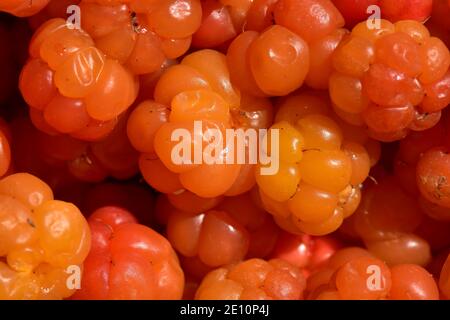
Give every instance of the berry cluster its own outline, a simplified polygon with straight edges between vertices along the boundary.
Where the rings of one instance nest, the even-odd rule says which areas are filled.
[[[320,270],[309,278],[308,285],[306,289],[310,299],[321,300],[353,300],[357,299],[368,300],[384,299],[395,300],[432,300],[439,299],[439,294],[438,287],[431,274],[427,272],[424,268],[414,264],[400,264],[390,267],[381,260],[362,248],[356,247],[349,247],[338,251],[329,259],[325,267]],[[381,275],[379,280],[368,281],[367,272],[371,268]],[[367,281],[372,285],[368,288]]]
[[[0,237],[1,241],[0,252],[2,259],[0,263],[0,299],[57,299],[66,298],[72,295],[76,289],[67,286],[67,275],[66,268],[70,266],[81,266],[91,247],[91,232],[85,219],[77,207],[70,203],[54,200],[52,191],[46,183],[36,177],[26,173],[16,173],[0,180]]]
[[[370,135],[378,140],[389,141],[401,139],[411,130],[420,131],[434,126],[440,120],[441,112],[450,102],[450,75],[448,71],[450,64],[450,51],[439,38],[430,37],[428,30],[419,22],[406,20],[399,21],[394,24],[386,20],[379,20],[380,28],[370,29],[366,23],[359,23],[339,45],[333,55],[333,65],[334,71],[329,80],[329,89],[336,113],[347,122],[357,125],[367,125]]]
[[[353,214],[360,202],[360,184],[367,178],[370,169],[378,160],[379,145],[374,141],[370,140],[363,130],[347,125],[342,127],[332,117],[327,99],[314,93],[303,93],[298,95],[288,96],[281,101],[271,130],[278,129],[280,150],[279,156],[280,164],[278,172],[273,175],[264,175],[256,171],[256,178],[260,191],[261,200],[268,211],[274,215],[277,222],[282,228],[291,232],[302,232],[314,235],[323,235],[335,231],[342,223],[343,219]]]
[[[450,56],[450,1],[444,0],[0,0],[0,252],[0,299],[134,299],[389,300],[450,299]]]

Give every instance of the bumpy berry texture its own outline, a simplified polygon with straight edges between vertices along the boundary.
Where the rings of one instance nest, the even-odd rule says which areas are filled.
[[[146,3],[141,1],[114,1],[105,5],[104,1],[90,0],[83,0],[80,4],[82,18],[82,28],[91,35],[97,46],[109,57],[117,60],[125,65],[135,74],[144,74],[156,71],[162,64],[165,58],[174,59],[184,54],[190,46],[193,33],[200,27],[202,15],[202,7],[199,0],[167,1],[151,1]]]
[[[183,293],[184,279],[183,272],[179,266],[178,259],[169,242],[162,236],[153,230],[143,225],[138,224],[135,217],[128,211],[115,207],[104,207],[95,211],[89,218],[89,224],[92,234],[92,247],[84,265],[81,289],[76,292],[73,299],[90,299],[94,300],[103,299],[180,299]]]
[[[432,275],[423,268],[414,264],[399,264],[389,268],[385,263],[364,249],[356,247],[347,247],[336,252],[328,261],[326,265],[311,275],[308,279],[306,291],[309,299],[318,300],[375,300],[379,299],[398,300],[439,300],[439,292],[437,284]],[[371,278],[376,272],[376,278]]]
[[[378,155],[369,153],[367,148],[373,143],[363,131],[348,125],[340,126],[332,117],[327,99],[316,93],[305,93],[286,97],[281,101],[271,130],[277,129],[279,134],[279,168],[275,174],[265,175],[262,171],[264,165],[260,165],[255,172],[262,202],[267,210],[274,215],[276,221],[285,230],[296,233],[301,232],[314,235],[323,235],[335,231],[342,223],[343,219],[353,214],[361,200],[360,185],[367,177],[371,166],[376,163]],[[272,136],[269,130],[268,137]],[[271,143],[269,138],[267,144]]]
[[[245,258],[265,258],[271,253],[276,243],[279,231],[270,215],[254,203],[251,192],[242,195],[221,199],[218,204],[212,203],[213,208],[205,207],[204,211],[199,208],[193,212],[187,212],[188,208],[179,209],[172,206],[179,204],[172,196],[168,199],[172,205],[169,210],[170,214],[167,220],[167,237],[176,250],[180,253],[184,270],[192,276],[202,278],[206,272],[215,268],[239,262]]]
[[[380,28],[370,29],[367,22],[362,22],[353,28],[351,34],[343,39],[332,55],[334,71],[329,80],[329,92],[338,115],[347,122],[368,127],[368,131],[373,138],[383,141],[399,140],[407,135],[408,131],[420,131],[434,126],[439,120],[442,111],[450,102],[450,88],[448,84],[450,60],[450,53],[445,44],[438,38],[430,36],[429,31],[419,22],[408,20],[400,20],[394,24],[387,20],[378,20]]]
[[[244,1],[228,0],[221,1],[215,0],[207,0],[201,2],[202,12],[202,21],[200,26],[192,37],[192,46],[198,48],[213,48],[222,45],[236,36],[238,32],[237,30],[241,29],[247,12],[251,4],[251,1],[245,0]]]
[[[230,69],[231,78],[243,92],[257,96],[280,96],[285,95],[299,88],[303,83],[309,68],[310,53],[307,43],[299,36],[285,27],[279,25],[275,25],[270,27],[261,33],[254,31],[247,31],[238,36],[231,44],[228,50],[227,57],[227,62]]]
[[[230,189],[240,173],[241,165],[234,163],[227,163],[228,151],[227,144],[234,141],[226,141],[222,146],[218,145],[219,149],[212,157],[212,163],[206,163],[204,157],[205,153],[200,154],[201,160],[195,158],[198,153],[195,149],[204,146],[214,141],[212,137],[207,138],[207,129],[217,129],[225,137],[225,130],[230,127],[230,107],[219,95],[210,90],[196,90],[181,93],[174,97],[168,123],[163,124],[156,133],[154,140],[155,151],[159,158],[160,164],[171,178],[179,183],[172,193],[184,188],[202,197],[216,197]],[[180,158],[184,155],[183,150],[178,150],[179,161],[173,157],[177,143],[170,139],[179,129],[183,129],[190,134],[191,139],[187,148],[195,150],[189,157]],[[141,162],[141,170],[146,166],[151,165],[148,158],[143,158],[144,163]],[[199,122],[201,126],[199,130],[195,127]],[[162,174],[154,178],[164,179]],[[200,139],[195,137],[200,134]],[[216,158],[221,163],[215,162]],[[198,140],[202,145],[198,146]]]
[[[154,100],[145,100],[131,112],[127,127],[128,136],[133,146],[142,153],[138,164],[145,180],[158,191],[168,194],[187,190],[203,198],[212,198],[222,195],[237,195],[249,191],[255,184],[253,173],[254,164],[247,161],[237,161],[238,151],[231,153],[231,146],[237,138],[227,138],[226,129],[259,129],[268,127],[272,122],[273,115],[272,104],[268,99],[243,95],[231,84],[225,56],[217,51],[209,50],[201,50],[185,57],[180,64],[169,67],[157,81],[154,91]],[[178,160],[173,158],[174,148],[179,144],[170,137],[181,130],[189,133],[191,138],[188,148],[194,150],[188,156]],[[209,146],[214,142],[214,138],[207,136],[209,129],[221,130],[222,146],[218,146],[219,150],[210,153],[210,163],[205,158]],[[174,155],[181,157],[184,153],[179,150]],[[200,154],[193,149],[200,148]],[[201,128],[195,128],[200,122]],[[197,141],[202,141],[200,146]]]
[[[77,207],[70,203],[54,200],[52,191],[48,185],[36,177],[26,173],[16,173],[0,180],[1,206],[1,239],[0,254],[3,259],[0,263],[0,299],[60,299],[70,297],[75,291],[67,285],[68,277],[67,268],[73,266],[81,268],[84,261],[89,252],[91,235],[87,222]]]
[[[432,218],[439,220],[450,220],[450,214],[449,210],[450,206],[448,187],[448,179],[450,178],[448,170],[448,161],[447,157],[448,149],[449,119],[447,115],[434,128],[413,134],[402,141],[398,152],[396,156],[395,169],[395,173],[402,186],[410,193],[414,195],[420,195],[419,201],[422,210]]]
[[[450,98],[450,2],[446,0],[69,0],[31,1],[3,0],[0,6],[0,37],[0,208],[0,299],[260,299],[377,300],[450,299],[450,209],[449,106]],[[67,284],[72,271],[81,271],[81,290]],[[217,132],[226,139],[218,144]]]
[[[25,100],[30,107],[30,111],[42,119],[42,124],[56,132],[70,135],[85,140],[97,140],[96,132],[123,113],[135,100],[138,90],[138,82],[131,72],[116,60],[109,58],[100,50],[96,46],[91,36],[82,30],[78,30],[61,18],[55,18],[48,21],[37,30],[30,43],[30,59],[24,67],[21,74],[19,86]]]
[[[232,81],[245,93],[257,96],[280,96],[288,94],[301,87],[304,82],[312,88],[321,89],[328,89],[328,78],[332,70],[331,63],[331,54],[347,31],[343,29],[344,19],[335,6],[329,0],[312,0],[308,1],[288,0],[278,1],[254,1],[247,12],[247,19],[244,26],[247,30],[236,37],[228,48],[227,59]]]
[[[54,129],[55,132],[67,134],[83,140],[100,140],[95,134],[96,129],[107,126],[127,109],[137,97],[139,85],[136,75],[148,74],[158,71],[168,58],[173,59],[183,54],[189,48],[192,34],[200,25],[201,9],[199,1],[186,1],[182,3],[171,1],[144,5],[138,1],[110,3],[86,0],[79,3],[80,13],[83,17],[80,31],[60,18],[49,19],[37,30],[30,44],[30,54],[32,58],[23,69],[21,76],[20,87],[25,100],[33,108],[34,118],[42,118],[40,129]],[[52,15],[61,16],[60,7],[55,5]],[[183,18],[179,18],[182,7],[190,8],[189,12],[183,12]],[[33,81],[39,85],[29,85]]]
[[[303,292],[306,286],[306,281],[300,270],[287,262],[280,259],[275,259],[267,261],[259,259],[250,259],[228,267],[217,269],[211,272],[204,278],[195,295],[195,298],[201,300],[298,300],[303,298]]]
[[[317,237],[304,234],[297,235],[286,232],[281,232],[277,240],[277,242],[270,256],[272,258],[284,260],[302,269],[302,273],[307,277],[308,277],[319,269],[323,267],[334,253],[342,247],[343,243],[336,236],[329,236]]]
[[[346,223],[348,229],[352,229],[355,234],[362,239],[367,248],[372,254],[381,259],[390,265],[407,264],[414,264],[422,266],[426,266],[431,260],[431,249],[428,241],[418,235],[420,227],[424,222],[425,216],[419,206],[417,199],[403,190],[397,182],[394,177],[388,176],[382,178],[378,178],[376,184],[366,185],[362,195],[362,201],[355,213]]]

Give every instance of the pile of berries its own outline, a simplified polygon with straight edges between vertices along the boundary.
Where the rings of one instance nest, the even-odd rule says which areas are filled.
[[[450,113],[450,0],[2,0],[0,4],[0,269],[0,299],[105,299],[346,300],[427,300],[450,299]]]

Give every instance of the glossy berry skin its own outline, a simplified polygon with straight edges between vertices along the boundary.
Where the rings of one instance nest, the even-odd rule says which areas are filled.
[[[437,147],[429,150],[424,153],[417,164],[416,175],[417,173],[417,184],[421,193],[427,200],[444,207],[449,208],[450,206],[450,201],[448,195],[448,172],[449,158],[447,149],[444,147]]]
[[[450,298],[450,200],[448,196],[450,119],[447,108],[450,103],[450,0],[36,0],[32,1],[0,0],[0,45],[0,208],[0,299],[58,299],[117,300],[159,299],[322,300],[433,300]],[[207,129],[218,129],[222,136],[228,129],[269,131],[262,141],[243,144],[268,150],[278,163],[275,174],[262,174],[269,166],[258,158],[255,163],[197,163],[195,147],[206,147],[214,138]],[[182,132],[194,137],[178,155],[188,155],[186,164],[173,159],[179,145],[173,137]],[[81,8],[81,29],[71,29],[66,11],[71,4]],[[69,267],[81,273],[81,290],[68,288]],[[233,137],[214,151],[222,160],[231,155]],[[375,21],[367,8],[372,5],[380,7],[382,20]],[[195,125],[199,120],[203,126],[199,131]]]
[[[230,81],[230,72],[227,66],[225,56],[216,50],[204,49],[195,52],[185,56],[179,65],[172,66],[160,77],[156,85],[154,95],[154,100],[167,106],[171,104],[173,98],[179,93],[186,91],[204,89],[209,89],[220,95],[223,99],[233,107],[238,107],[239,103],[240,93]]]
[[[31,16],[35,14],[45,7],[51,0],[38,0],[34,1],[22,0],[4,0],[0,6],[0,11],[4,11],[19,17],[24,17]]]
[[[394,23],[381,19],[379,29],[370,29],[365,20],[354,27],[350,35],[342,40],[334,52],[332,57],[334,70],[329,79],[329,92],[336,112],[343,120],[356,125],[367,126],[370,137],[383,141],[391,141],[403,139],[410,131],[421,131],[433,127],[440,119],[442,110],[447,107],[450,93],[450,87],[447,86],[448,70],[450,63],[450,52],[441,40],[430,35],[429,30],[419,22],[412,20],[400,20]],[[436,53],[436,59],[432,58],[432,52]]]
[[[395,160],[395,174],[397,179],[405,191],[418,198],[418,205],[427,217],[419,228],[419,235],[425,238],[434,250],[439,250],[447,246],[448,237],[446,235],[447,223],[450,219],[450,214],[447,201],[446,192],[446,162],[448,127],[448,119],[446,114],[437,125],[430,129],[410,135],[406,139],[401,142],[400,147]]]
[[[210,163],[206,162],[204,157],[205,153],[201,153],[201,159],[195,159],[195,151],[187,158],[178,160],[172,154],[180,144],[170,138],[177,129],[182,128],[188,132],[191,139],[180,142],[185,143],[191,148],[202,148],[197,141],[207,146],[211,139],[206,136],[209,128],[220,130],[221,137],[225,137],[225,130],[230,127],[230,116],[229,105],[217,94],[211,91],[199,90],[197,91],[187,91],[179,94],[172,100],[172,109],[169,121],[161,125],[157,131],[154,140],[155,151],[166,170],[167,180],[161,182],[174,184],[168,189],[163,190],[161,185],[159,190],[173,192],[184,188],[204,198],[212,198],[222,194],[232,187],[239,174],[241,166],[235,162],[227,163],[225,160],[229,151],[224,147],[233,142],[222,138],[222,145],[218,145],[221,150]],[[145,170],[144,165],[150,165],[148,157],[147,164],[141,161],[141,170]],[[202,124],[200,130],[195,129],[198,123]],[[152,185],[156,185],[156,181],[148,180]],[[211,110],[211,113],[206,113],[205,110]],[[210,179],[213,173],[216,178]],[[155,176],[154,179],[162,179]],[[209,176],[209,180],[204,179]]]
[[[362,257],[353,259],[346,263],[336,271],[335,285],[341,299],[347,299],[351,300],[358,299],[364,300],[371,299],[380,299],[386,297],[391,288],[392,283],[390,270],[381,260],[369,257]],[[374,272],[369,269],[375,267],[379,274],[380,279],[379,283],[373,285],[373,289],[370,285],[370,280],[367,276]]]
[[[211,268],[215,268],[242,260],[245,256],[248,250],[249,244],[249,236],[248,231],[225,211],[207,211],[206,213],[202,213],[195,215],[181,212],[172,214],[169,219],[167,228],[168,238],[173,245],[183,256],[190,257],[197,257],[201,263]]]
[[[254,0],[251,4],[247,12],[245,30],[249,30],[256,31],[260,32],[266,28],[272,25],[274,22],[273,16],[277,0]]]
[[[63,17],[57,18],[60,14],[55,6],[54,19],[47,20],[37,31],[30,45],[30,55],[38,60],[25,66],[21,79],[21,91],[29,105],[43,111],[46,122],[59,133],[67,133],[80,139],[87,139],[94,127],[102,126],[115,119],[127,109],[137,97],[139,83],[134,75],[149,74],[158,71],[167,59],[174,59],[181,55],[189,48],[192,34],[199,27],[201,20],[201,8],[199,0],[181,2],[167,1],[152,5],[143,5],[137,1],[119,1],[112,3],[85,0],[80,3],[82,30],[65,31]],[[51,50],[51,44],[61,45],[54,39],[49,41],[49,46],[45,45],[45,40],[53,34],[57,34],[61,42],[68,46],[67,53],[55,61],[56,57]],[[177,18],[183,5],[190,9],[182,14],[183,18]],[[26,86],[36,80],[40,84],[33,89]],[[53,100],[57,88],[62,95]],[[46,48],[40,57],[41,42]],[[41,58],[51,67],[47,69]],[[50,103],[52,107],[44,108]],[[69,115],[77,115],[70,119]]]
[[[309,43],[310,55],[310,66],[305,82],[310,87],[316,89],[328,89],[329,85],[329,79],[333,71],[333,61],[332,59],[333,53],[336,49],[341,41],[345,38],[348,33],[347,29],[340,28],[325,36]]]
[[[352,225],[356,233],[364,242],[371,253],[377,257],[385,261],[388,265],[409,264],[416,264],[425,267],[431,258],[430,246],[427,241],[415,234],[422,223],[424,219],[424,214],[420,209],[416,198],[403,191],[394,178],[388,176],[377,181],[377,185],[367,187],[364,191],[361,204],[349,221]]]
[[[36,177],[26,173],[16,173],[0,180],[1,216],[2,224],[0,253],[4,260],[0,264],[1,283],[0,281],[0,298],[5,299],[60,299],[70,297],[75,291],[67,286],[68,276],[66,269],[70,266],[81,267],[91,247],[91,235],[87,222],[77,207],[72,204],[53,199],[53,193],[48,185]]]
[[[398,265],[391,268],[391,274],[392,286],[388,297],[393,300],[439,300],[439,291],[436,282],[431,274],[421,267],[416,265],[409,265],[406,264],[402,265]]]
[[[347,299],[364,299],[363,295],[369,293],[385,295],[386,290],[369,291],[366,284],[369,274],[365,272],[364,267],[361,268],[364,270],[357,270],[358,265],[362,266],[368,261],[376,264],[381,267],[384,267],[382,262],[374,258],[367,250],[357,247],[347,247],[337,251],[329,258],[328,262],[309,276],[307,280],[307,300],[325,299],[324,295],[333,300],[342,300],[342,295],[346,296],[351,290],[353,297],[347,296]],[[378,274],[381,276],[389,276],[388,270]],[[341,281],[348,276],[353,277],[352,281]],[[340,272],[339,279],[338,279],[338,272]],[[389,283],[385,282],[385,285]]]
[[[314,237],[307,235],[294,235],[286,232],[282,232],[279,237],[275,247],[271,255],[271,258],[275,258],[282,259],[302,269],[307,272],[313,272],[325,265],[330,257],[338,250],[341,248],[341,243],[336,239],[330,236],[320,237]]]
[[[282,260],[276,259],[268,261],[257,259],[251,259],[242,262],[212,271],[204,278],[195,295],[195,299],[204,300],[297,300],[302,298],[306,283],[304,277],[299,269]]]
[[[202,2],[202,23],[198,29],[193,35],[192,40],[192,46],[199,48],[211,48],[216,47],[234,38],[237,34],[230,10],[230,7],[216,0],[210,0]]]
[[[85,31],[72,28],[66,21],[60,18],[56,18],[47,21],[36,31],[30,43],[29,50],[31,58],[22,70],[19,82],[19,87],[25,100],[35,112],[40,111],[44,119],[43,123],[57,132],[69,134],[77,138],[88,140],[100,139],[95,136],[91,138],[93,127],[97,128],[105,126],[115,119],[127,109],[136,98],[139,84],[131,72],[117,61],[109,58],[95,46],[93,39]]]
[[[309,68],[310,54],[308,46],[304,40],[299,36],[285,27],[278,25],[273,25],[259,34],[254,31],[247,31],[238,36],[230,45],[227,55],[227,61],[230,72],[231,78],[243,92],[251,95],[262,96],[268,95],[275,96],[285,95],[300,87],[304,81]]]
[[[276,5],[274,12],[275,22],[291,30],[296,33],[308,42],[311,42],[314,38],[319,39],[331,33],[333,30],[344,26],[344,19],[338,10],[331,1],[321,0],[309,0],[305,1],[291,0],[279,0]]]
[[[101,1],[89,1],[85,0],[80,3],[81,12],[84,17],[82,21],[82,26],[93,38],[98,46],[110,57],[118,60],[125,65],[135,74],[147,74],[158,70],[166,58],[173,59],[182,55],[189,49],[193,34],[201,25],[202,8],[199,0],[188,0],[180,2],[174,1],[166,1],[143,4],[139,1],[117,1],[113,3],[105,3]],[[153,57],[148,60],[144,57]],[[101,16],[99,20],[99,11]]]
[[[309,299],[327,299],[336,300],[347,299],[364,300],[368,299],[397,300],[439,300],[439,292],[437,283],[431,274],[421,266],[414,264],[400,264],[389,267],[380,260],[371,255],[368,251],[357,247],[348,247],[337,251],[329,260],[328,263],[308,278],[307,289]]]
[[[262,165],[257,168],[256,179],[259,188],[261,200],[266,210],[273,214],[277,223],[288,232],[295,233],[301,232],[312,235],[324,235],[335,231],[341,224],[344,218],[350,216],[356,209],[360,200],[360,185],[367,177],[371,164],[369,155],[363,144],[367,143],[368,137],[351,126],[342,127],[330,117],[331,113],[328,108],[328,101],[323,97],[303,93],[303,94],[289,96],[280,102],[274,125],[270,129],[279,132],[279,171],[272,175],[263,175],[261,169]]]
[[[248,232],[250,238],[248,251],[245,258],[266,258],[272,253],[277,242],[280,231],[278,227],[273,220],[271,215],[264,210],[255,198],[256,193],[256,189],[253,189],[249,192],[238,195],[229,197],[227,197],[217,205],[217,209],[225,211],[233,218],[241,224]]]
[[[182,187],[177,177],[173,177],[170,173],[157,158],[154,148],[154,139],[157,131],[164,123],[168,122],[170,111],[166,106],[157,103],[153,101],[144,101],[135,108],[128,119],[127,126],[127,134],[130,141],[134,148],[142,153],[139,163],[141,172],[148,183],[153,186],[156,190],[169,193],[182,189]],[[163,178],[155,176],[155,168],[161,168],[157,171],[160,175],[166,172],[167,176]]]
[[[346,223],[346,227],[353,231],[353,237],[360,238],[372,254],[385,262],[390,266],[395,266],[401,264],[413,264],[424,267],[429,263],[432,257],[432,247],[446,241],[446,237],[441,231],[428,221],[418,202],[417,197],[409,194],[403,190],[394,177],[388,176],[378,179],[376,185],[366,187],[362,195],[362,201],[355,213]]]
[[[92,248],[86,260],[82,280],[81,288],[73,298],[94,300],[103,299],[180,299],[183,293],[184,279],[183,272],[180,267],[175,253],[167,240],[162,236],[148,227],[138,224],[132,214],[125,210],[114,207],[103,207],[94,212],[89,219],[89,224],[92,234]]]
[[[314,0],[310,1],[268,1],[262,0],[253,2],[247,12],[246,30],[235,38],[228,48],[227,59],[231,74],[232,81],[245,93],[258,96],[270,95],[281,96],[292,92],[304,83],[315,89],[328,89],[328,78],[332,70],[331,65],[331,55],[346,32],[343,28],[345,22],[336,7],[329,1]]]
[[[186,271],[195,276],[204,276],[207,271],[243,260],[245,258],[265,258],[271,253],[277,240],[279,230],[268,213],[258,207],[253,201],[250,192],[236,197],[227,197],[211,210],[194,213],[187,212],[171,207],[166,207],[166,214],[168,214],[167,229],[167,235],[170,242],[183,258],[182,261]]]
[[[430,129],[416,132],[413,132],[400,142],[400,146],[395,159],[394,168],[394,173],[398,181],[404,190],[413,195],[418,195],[420,194],[416,180],[416,171],[417,163],[425,152],[433,148],[441,146],[445,144],[446,131],[445,124],[445,119],[442,119],[437,125]]]
[[[159,79],[154,90],[154,101],[144,102],[133,111],[128,126],[128,134],[132,142],[142,153],[139,165],[146,181],[159,191],[169,194],[186,190],[202,198],[214,198],[223,195],[238,195],[249,191],[255,184],[253,173],[254,163],[235,159],[225,161],[231,154],[233,139],[227,138],[225,132],[229,129],[265,128],[272,122],[273,108],[269,99],[240,94],[239,90],[232,84],[225,56],[217,51],[207,49],[197,51],[185,57],[179,65],[171,66]],[[194,148],[203,148],[200,159],[193,153],[183,159],[177,160],[172,157],[172,151],[184,141],[173,141],[172,134],[180,130],[187,130],[192,138],[189,143]],[[222,151],[210,161],[206,161],[205,155],[213,139],[206,136],[210,128],[221,131],[222,141]],[[201,134],[194,126],[201,123]],[[154,168],[160,168],[161,175],[151,174],[157,172]],[[198,143],[198,139],[203,140],[201,147]],[[145,142],[140,136],[146,136]],[[141,118],[138,114],[145,114]]]

